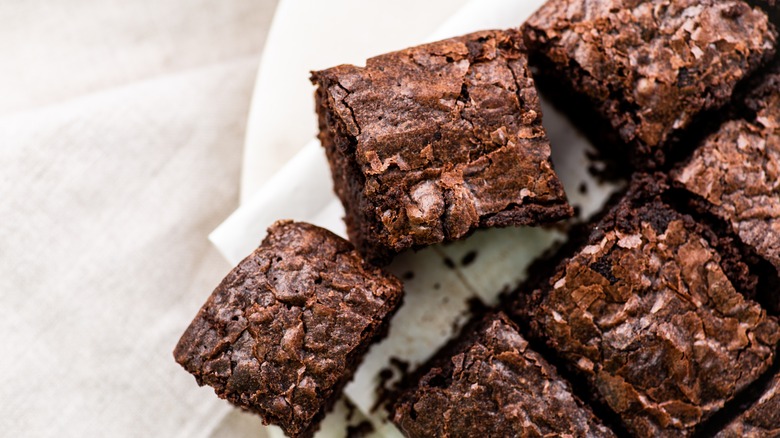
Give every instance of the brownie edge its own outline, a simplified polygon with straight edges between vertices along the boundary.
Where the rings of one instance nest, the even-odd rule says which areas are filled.
[[[656,189],[653,178],[635,180],[629,193],[596,224],[588,241],[559,264],[552,278],[517,295],[512,314],[528,324],[533,339],[545,342],[561,364],[587,382],[595,397],[619,416],[630,433],[639,437],[688,436],[770,368],[780,336],[779,321],[736,289],[722,263],[724,257],[704,224],[666,203],[660,194],[641,192]]]
[[[770,263],[780,272],[780,181],[780,59],[768,71],[746,99],[745,106],[755,114],[748,117],[729,121],[723,124],[718,131],[706,138],[689,160],[672,171],[671,175],[676,184],[707,201],[711,212],[729,223],[742,240]]]
[[[310,224],[280,221],[270,227],[266,238],[256,250],[229,273],[208,299],[181,338],[174,351],[175,360],[194,376],[199,384],[212,386],[219,397],[261,416],[264,422],[279,425],[289,437],[309,437],[317,430],[319,421],[336,400],[370,345],[386,334],[388,321],[402,301],[402,284],[398,279],[363,261],[350,243],[328,231]]]
[[[716,438],[738,438],[742,437],[759,438],[780,437],[780,374],[776,375],[762,395],[756,402],[740,415],[726,426],[721,432],[716,435]]]
[[[546,436],[608,437],[614,436],[572,392],[567,382],[559,377],[554,367],[530,349],[514,325],[503,313],[486,316],[480,323],[463,334],[456,344],[443,350],[429,364],[430,368],[422,377],[417,386],[404,395],[396,407],[394,421],[407,437]]]
[[[657,0],[639,1],[617,0],[549,0],[523,26],[525,42],[543,77],[550,77],[575,94],[587,97],[592,107],[613,129],[628,148],[635,166],[645,170],[662,166],[676,148],[685,146],[676,143],[688,128],[695,129],[702,116],[709,116],[730,101],[736,86],[772,57],[775,51],[777,33],[766,13],[740,0]]]
[[[321,140],[331,166],[335,190],[344,205],[349,238],[370,261],[382,263],[404,250],[460,239],[478,228],[542,224],[558,221],[574,214],[550,161],[550,144],[542,124],[542,111],[528,66],[520,32],[512,31],[484,31],[370,58],[364,67],[343,65],[312,73],[312,82],[318,87],[315,93]]]

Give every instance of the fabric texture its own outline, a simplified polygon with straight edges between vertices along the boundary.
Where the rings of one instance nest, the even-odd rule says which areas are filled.
[[[75,0],[67,2],[4,2],[0,7],[0,48],[4,66],[0,74],[0,240],[0,324],[3,352],[0,356],[0,436],[59,437],[109,436],[120,437],[160,436],[164,437],[259,436],[261,423],[213,396],[211,388],[198,388],[193,379],[174,362],[171,351],[183,331],[213,288],[230,269],[205,236],[237,206],[243,141],[257,65],[276,2],[272,0],[172,0],[110,1]]]

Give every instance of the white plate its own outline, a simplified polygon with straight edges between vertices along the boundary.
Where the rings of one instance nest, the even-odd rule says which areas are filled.
[[[236,263],[256,247],[273,221],[285,218],[312,222],[344,236],[343,211],[333,192],[325,156],[314,136],[313,87],[307,82],[308,71],[343,63],[363,64],[367,57],[416,44],[483,29],[519,26],[544,0],[491,0],[416,2],[407,0],[384,3],[353,1],[320,2],[297,0],[283,0],[279,6],[262,62],[248,127],[242,186],[242,206],[209,237],[231,263]],[[494,303],[498,293],[519,283],[525,276],[526,266],[563,236],[558,231],[535,228],[511,228],[477,232],[465,241],[400,255],[388,269],[400,276],[413,271],[414,277],[405,281],[406,301],[393,320],[388,338],[372,348],[345,393],[364,417],[373,423],[377,436],[401,436],[380,410],[372,413],[379,373],[395,357],[416,366],[428,358],[467,317],[469,299],[476,296],[488,303]],[[599,183],[588,174],[587,143],[560,114],[543,102],[544,123],[552,142],[554,163],[572,204],[579,206],[585,217],[598,210],[616,187]],[[338,436],[344,433],[343,409],[335,411],[317,436]],[[467,267],[458,262],[472,250],[478,255]],[[446,267],[445,258],[457,262],[454,269]],[[579,191],[582,184],[587,186],[587,191]]]

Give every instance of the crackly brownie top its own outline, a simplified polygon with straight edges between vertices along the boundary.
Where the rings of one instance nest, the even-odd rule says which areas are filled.
[[[396,410],[395,421],[408,437],[536,436],[549,436],[610,437],[615,435],[595,418],[590,410],[572,395],[570,387],[540,355],[530,350],[527,343],[504,315],[489,316],[473,333],[466,334],[455,354],[444,368],[434,368],[422,377],[419,385]]]
[[[366,340],[362,333],[382,320],[400,301],[402,286],[398,280],[363,262],[349,243],[324,229],[304,223],[279,222],[270,228],[268,236],[257,250],[238,265],[222,282],[208,300],[180,340],[174,353],[177,361],[196,377],[199,383],[213,386],[219,396],[258,413],[268,422],[282,426],[289,435],[295,436],[305,432],[311,421],[331,396],[333,387],[352,374],[350,356]]]
[[[780,437],[780,375],[776,375],[765,392],[756,403],[740,415],[718,434],[716,438],[769,437]]]
[[[530,309],[534,327],[571,366],[588,377],[602,399],[620,416],[631,431],[640,436],[658,436],[665,433],[688,434],[693,426],[718,409],[738,391],[767,369],[780,336],[777,322],[755,303],[747,300],[733,287],[720,265],[720,256],[700,234],[692,218],[676,213],[657,199],[637,209],[624,201],[599,227],[600,232],[555,275],[536,309]]]
[[[637,141],[652,147],[664,142],[672,131],[689,125],[693,117],[702,110],[719,107],[729,99],[736,84],[758,65],[765,56],[773,51],[776,35],[765,13],[741,1],[729,0],[592,0],[549,0],[525,25],[526,41],[532,50],[539,50],[557,66],[574,72],[574,88],[597,102],[600,110],[619,131],[625,142]]]
[[[673,173],[673,178],[687,189],[707,200],[715,213],[730,223],[739,237],[780,270],[780,72],[769,76],[765,82],[748,100],[748,105],[758,113],[754,120],[738,120],[726,122],[695,151],[691,159]]]
[[[538,97],[528,69],[520,34],[516,31],[485,31],[379,56],[368,60],[365,68],[345,65],[314,73],[313,80],[327,91],[327,105],[345,127],[354,147],[354,157],[365,180],[363,193],[371,203],[387,247],[401,249],[460,238],[493,215],[508,209],[530,205],[566,205],[564,191],[551,166],[549,142],[541,123],[542,116]]]

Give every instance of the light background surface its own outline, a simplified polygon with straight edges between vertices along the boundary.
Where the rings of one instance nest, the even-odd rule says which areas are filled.
[[[275,7],[275,0],[99,0],[38,1],[0,1],[0,241],[0,437],[194,437],[259,436],[258,421],[231,408],[206,388],[201,388],[173,361],[171,352],[177,339],[210,291],[230,267],[205,238],[237,205],[246,120],[260,56]]]

